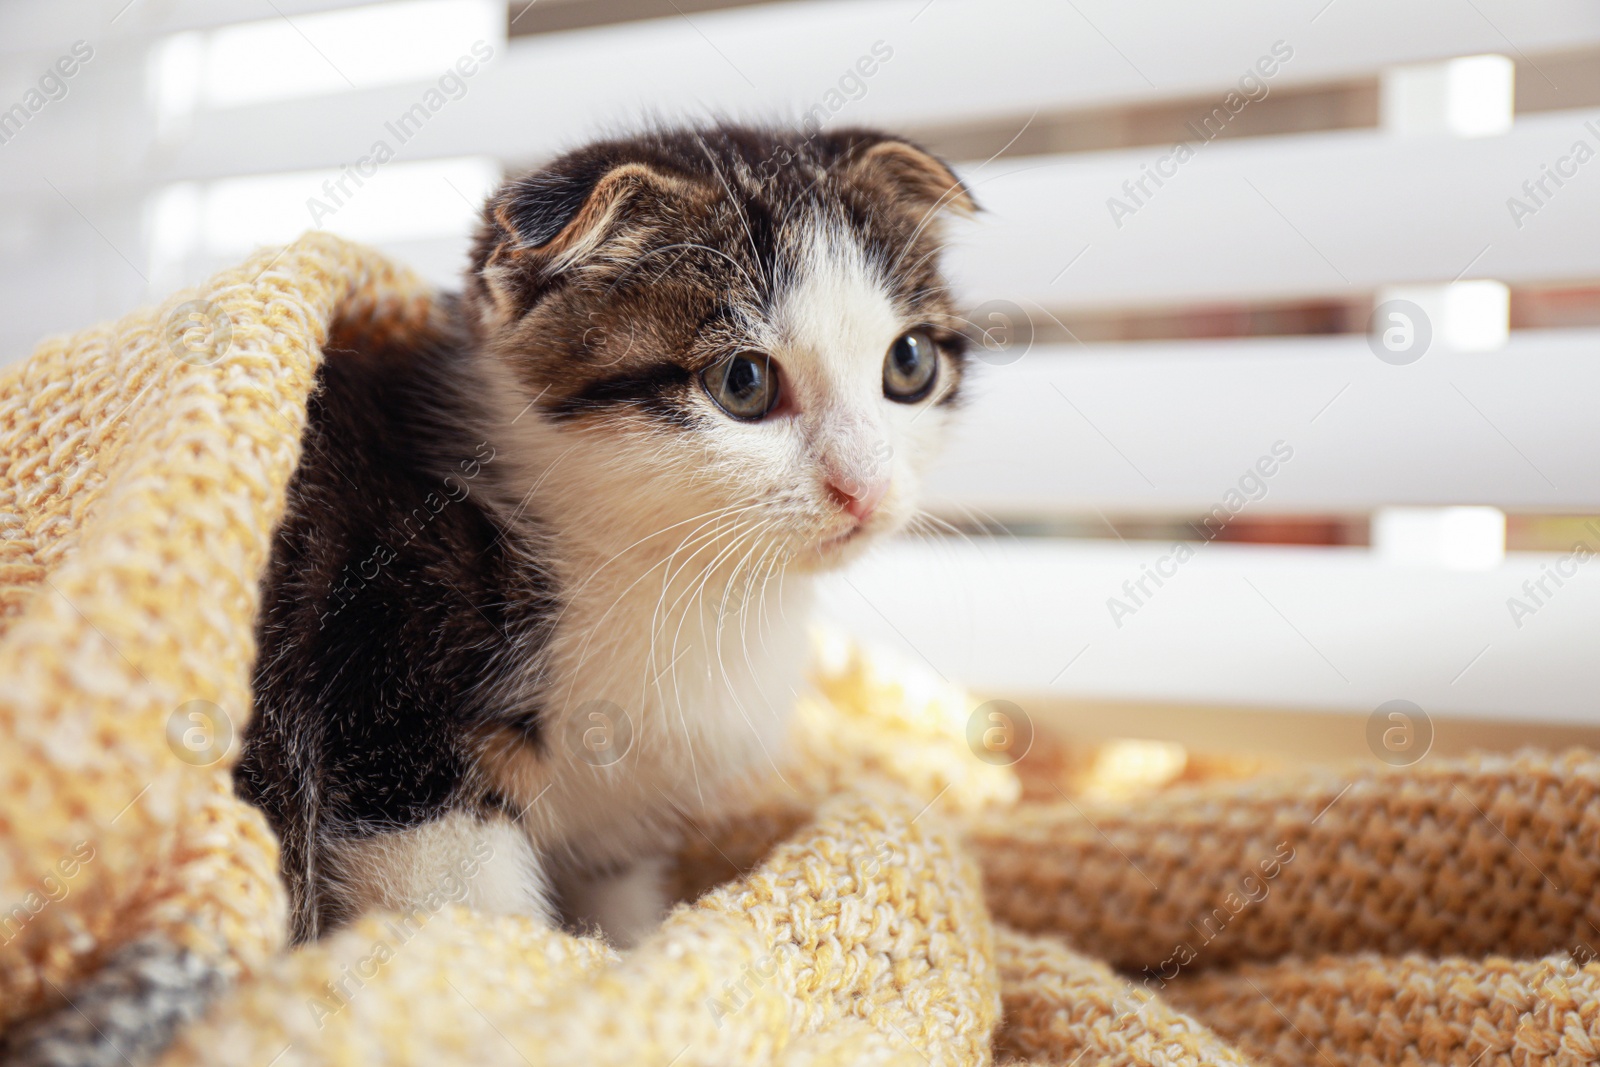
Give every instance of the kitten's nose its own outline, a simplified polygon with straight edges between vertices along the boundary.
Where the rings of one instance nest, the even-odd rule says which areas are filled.
[[[866,522],[886,495],[889,488],[889,478],[885,476],[865,478],[848,476],[829,481],[829,486],[842,508],[862,523]]]

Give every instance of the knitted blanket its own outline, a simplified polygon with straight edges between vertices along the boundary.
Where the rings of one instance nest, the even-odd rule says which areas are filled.
[[[692,827],[678,869],[680,903],[656,935],[624,956],[599,940],[460,909],[457,882],[413,915],[373,915],[317,943],[289,952],[274,841],[258,813],[233,797],[228,775],[247,716],[257,582],[295,461],[315,371],[331,332],[402,330],[430,312],[428,288],[372,252],[315,234],[117,323],[46,342],[0,385],[0,1023],[30,1056],[29,1033],[76,1034],[91,1046],[129,960],[172,969],[171,1022],[95,1061],[287,1067],[303,1064],[846,1065],[1091,1064],[1573,1064],[1600,1061],[1600,897],[1600,759],[1585,753],[1427,761],[1402,772],[1377,764],[1242,778],[1221,774],[1114,800],[1081,788],[1081,753],[1042,742],[1016,767],[977,760],[965,735],[975,704],[957,691],[826,641],[818,648],[815,691],[799,704],[792,765],[725,823]]]

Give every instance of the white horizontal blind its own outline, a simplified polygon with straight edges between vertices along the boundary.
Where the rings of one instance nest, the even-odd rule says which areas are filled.
[[[1250,515],[1369,511],[1387,505],[1489,504],[1526,511],[1582,512],[1600,502],[1600,422],[1593,399],[1600,394],[1600,330],[1515,331],[1505,347],[1491,352],[1440,352],[1403,367],[1376,360],[1364,336],[1302,337],[1074,346],[1038,345],[1012,365],[977,364],[972,376],[975,398],[930,489],[933,507],[947,514],[966,506],[999,516],[1047,516],[1069,504],[1113,514],[1204,513],[1278,441],[1294,452],[1250,506]]]
[[[800,117],[921,129],[977,123],[1020,133],[1039,114],[1196,101],[1197,124],[1236,94],[1389,78],[1397,66],[1496,52],[1537,70],[1541,56],[1600,46],[1600,10],[1589,0],[1413,0],[1238,0],[1200,5],[1171,0],[804,0],[506,40],[501,6],[422,42],[439,52],[438,74],[371,77],[340,60],[325,14],[356,6],[381,18],[399,6],[327,0],[119,0],[58,4],[36,0],[0,6],[0,109],[22,100],[79,40],[94,53],[0,148],[0,359],[20,358],[41,334],[111,317],[236,258],[249,240],[287,240],[314,222],[361,236],[448,284],[462,267],[472,203],[497,171],[533,164],[587,136],[648,116]],[[1206,512],[1281,441],[1292,449],[1247,508],[1261,515],[1456,503],[1541,510],[1599,510],[1596,330],[1518,332],[1493,351],[1455,351],[1441,322],[1433,349],[1409,366],[1382,362],[1364,337],[1033,346],[980,363],[966,425],[931,484],[931,505],[946,516]],[[994,692],[1364,710],[1403,697],[1452,713],[1592,722],[1593,670],[1581,656],[1593,611],[1585,576],[1518,628],[1505,602],[1550,560],[1522,555],[1495,572],[1396,571],[1362,550],[1289,550],[1212,545],[1132,618],[1114,616],[1105,603],[1167,546],[1038,542],[889,547],[824,598],[833,618]],[[1169,146],[956,162],[988,213],[961,233],[951,270],[970,302],[1003,304],[1046,331],[1067,313],[1299,299],[1374,300],[1389,287],[1476,279],[1551,286],[1600,280],[1600,162],[1586,162],[1519,216],[1508,204],[1585,142],[1600,151],[1600,109],[1519,116],[1508,131],[1479,138],[1381,128],[1203,141],[1180,163]],[[327,91],[231,106],[170,105],[183,49],[204,51],[216,30],[266,20],[320,72]],[[326,187],[382,139],[395,150],[373,190],[331,205]],[[480,39],[488,50],[403,141],[391,130]],[[434,222],[383,230],[391,195]],[[852,75],[863,56],[887,54],[868,76]]]
[[[1011,694],[1025,707],[1037,709],[1050,698],[1141,700],[1180,705],[1325,709],[1367,714],[1388,700],[1407,699],[1436,716],[1595,725],[1600,659],[1592,654],[1594,621],[1600,613],[1600,583],[1583,571],[1559,588],[1547,577],[1562,556],[1516,552],[1497,570],[1466,572],[1385,564],[1363,549],[1198,544],[1191,557],[1178,561],[1170,543],[1098,541],[1062,544],[1033,539],[914,545],[885,553],[827,589],[824,610],[912,659],[984,692]],[[1554,595],[1519,619],[1505,607],[1509,598],[1534,606],[1523,585],[1543,579]],[[1217,737],[1217,748],[1250,740]]]
[[[1378,130],[1251,138],[1203,145],[1189,162],[1162,164],[1174,174],[1159,187],[1147,180],[1140,204],[1123,188],[1172,155],[1170,147],[998,161],[972,173],[977,195],[989,211],[960,264],[961,278],[976,300],[1003,297],[1058,309],[1339,296],[1404,282],[1447,283],[1464,275],[1516,283],[1600,278],[1600,159],[1585,167],[1571,157],[1579,141],[1600,154],[1600,110],[1573,110],[1523,117],[1506,135],[1465,139],[1442,136],[1400,137]],[[1565,158],[1573,177],[1538,204],[1522,188]],[[1532,212],[1507,207],[1513,198]]]

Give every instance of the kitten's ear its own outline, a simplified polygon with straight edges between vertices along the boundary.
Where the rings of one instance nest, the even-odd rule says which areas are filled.
[[[919,213],[950,211],[963,216],[971,216],[979,210],[977,203],[963,183],[943,161],[925,150],[908,142],[890,139],[873,143],[858,152],[849,165],[850,176],[860,183],[888,189]]]
[[[588,260],[609,243],[643,227],[670,204],[695,195],[697,189],[691,181],[640,162],[611,163],[587,160],[557,165],[506,183],[488,202],[473,259],[473,269],[501,317],[515,317],[530,308],[538,292],[556,274]]]

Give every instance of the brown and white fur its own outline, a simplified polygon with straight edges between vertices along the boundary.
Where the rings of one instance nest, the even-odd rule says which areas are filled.
[[[240,793],[263,807],[282,839],[297,938],[311,938],[369,908],[423,908],[447,886],[473,906],[598,928],[620,945],[635,943],[660,918],[664,858],[684,818],[714,812],[736,785],[779,766],[786,711],[800,686],[811,580],[906,524],[959,392],[965,353],[960,321],[938,269],[942,215],[974,210],[969,195],[945,164],[909,142],[864,129],[820,134],[717,125],[597,142],[505,185],[488,203],[464,294],[442,304],[427,337],[374,338],[347,331],[332,338],[286,517],[264,585],[255,712],[238,775]],[[780,383],[772,411],[747,422],[723,409],[709,384],[733,358],[753,359]],[[885,358],[909,344],[938,361],[926,396],[887,394]]]

